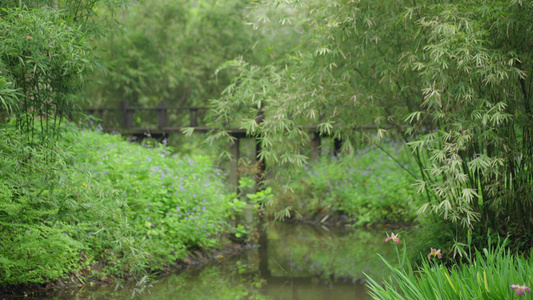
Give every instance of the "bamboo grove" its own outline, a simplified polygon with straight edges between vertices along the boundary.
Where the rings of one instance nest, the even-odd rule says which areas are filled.
[[[420,210],[457,224],[458,228],[472,230],[526,233],[532,229],[533,206],[532,147],[532,91],[533,1],[326,1],[269,1],[258,4],[262,9],[251,10],[250,17],[258,31],[285,26],[285,32],[298,36],[299,43],[292,51],[264,66],[254,65],[238,59],[228,63],[220,69],[236,69],[241,73],[226,89],[222,97],[212,101],[212,125],[221,127],[236,124],[248,129],[249,133],[261,136],[262,157],[271,163],[302,163],[306,160],[301,145],[310,140],[304,125],[317,124],[320,132],[344,140],[343,150],[353,149],[353,137],[361,125],[374,124],[379,127],[377,137],[394,134],[408,144],[419,167],[418,190],[427,200]],[[222,130],[211,138],[229,138]]]

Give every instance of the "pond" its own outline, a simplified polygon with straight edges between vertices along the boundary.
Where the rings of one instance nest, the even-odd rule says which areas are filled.
[[[385,232],[380,231],[333,229],[322,226],[312,226],[277,224],[272,224],[267,227],[267,234],[260,237],[267,240],[266,246],[252,247],[236,255],[226,257],[220,256],[206,264],[190,266],[187,270],[183,270],[158,278],[156,282],[151,282],[140,295],[138,287],[125,285],[115,290],[115,286],[95,286],[77,290],[63,290],[39,299],[132,299],[133,291],[141,299],[294,299],[318,300],[327,299],[372,299],[367,294],[365,283],[365,273],[375,278],[388,275],[385,266],[377,254],[393,260],[395,255],[394,251],[390,244],[384,242]]]

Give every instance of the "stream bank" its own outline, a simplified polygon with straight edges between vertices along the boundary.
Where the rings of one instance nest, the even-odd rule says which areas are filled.
[[[199,258],[197,263],[190,263],[186,267],[174,269],[152,281],[140,282],[126,281],[119,284],[97,284],[76,288],[50,290],[44,295],[36,296],[28,295],[25,299],[131,299],[133,293],[141,299],[187,299],[305,299],[313,300],[326,299],[370,299],[366,292],[365,281],[365,273],[377,279],[386,275],[384,265],[377,254],[390,259],[395,255],[389,244],[384,242],[385,232],[381,230],[330,228],[323,226],[316,226],[288,224],[269,224],[265,236],[267,244],[256,247],[249,246],[241,249],[228,250],[226,254],[219,253],[210,259]]]

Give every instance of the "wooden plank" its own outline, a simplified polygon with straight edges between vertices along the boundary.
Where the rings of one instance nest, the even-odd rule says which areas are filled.
[[[139,127],[121,128],[104,128],[103,130],[106,132],[113,132],[113,131],[128,135],[129,134],[142,134],[146,132],[163,134],[164,133],[182,133],[186,129],[191,127],[185,126],[183,127],[165,127],[161,128],[151,127],[143,128]],[[225,129],[230,135],[241,138],[250,137],[247,133],[246,129],[238,127],[232,127]],[[199,133],[206,133],[214,130],[218,130],[218,128],[203,126],[194,127],[194,132]],[[377,130],[378,126],[370,125],[368,126],[363,126],[356,129],[363,130]],[[302,126],[302,128],[307,130],[311,132],[316,132],[319,126]],[[388,127],[380,127],[386,129]]]

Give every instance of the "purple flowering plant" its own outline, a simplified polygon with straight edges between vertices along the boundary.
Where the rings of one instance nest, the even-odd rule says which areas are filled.
[[[122,191],[123,199],[128,205],[128,218],[135,221],[134,227],[139,239],[146,238],[145,252],[149,254],[149,263],[153,269],[161,268],[170,262],[184,258],[186,249],[193,247],[204,248],[215,248],[220,244],[219,234],[231,232],[233,226],[230,220],[235,218],[246,204],[227,193],[222,176],[216,174],[211,160],[201,156],[189,157],[182,157],[172,154],[169,146],[153,144],[148,147],[143,147],[137,144],[122,143],[120,136],[113,136],[114,142],[100,152],[98,156],[107,158],[97,160],[95,171],[108,174],[106,179],[117,189]]]
[[[521,296],[525,295],[526,291],[530,296],[530,288],[525,285],[525,283],[522,285],[518,285],[512,284],[510,288],[516,291],[516,295]]]

